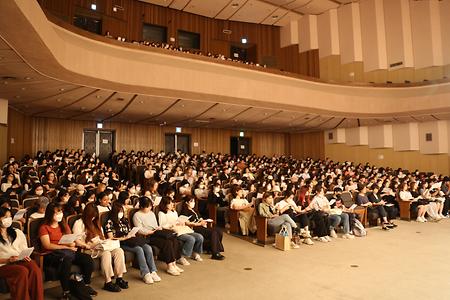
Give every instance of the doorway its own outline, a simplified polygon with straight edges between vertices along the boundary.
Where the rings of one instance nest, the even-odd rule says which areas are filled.
[[[191,154],[191,139],[190,135],[186,134],[165,134],[165,152],[168,153],[173,153],[178,150],[180,150],[184,153]]]
[[[233,155],[250,155],[251,153],[251,140],[250,138],[242,137],[230,137],[230,154]]]
[[[91,154],[95,153],[100,160],[104,161],[108,159],[110,154],[115,150],[115,131],[107,130],[92,130],[86,129],[83,133],[83,148],[87,153]]]
[[[232,44],[230,47],[230,55],[232,59],[237,59],[242,61],[246,61],[256,63],[258,62],[257,57],[256,45],[248,44]]]

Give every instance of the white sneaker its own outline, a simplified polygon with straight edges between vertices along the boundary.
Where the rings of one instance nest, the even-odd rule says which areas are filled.
[[[150,273],[148,273],[143,277],[143,281],[147,284],[153,284],[154,282],[154,281]]]
[[[428,218],[423,217],[422,218],[422,219],[424,223],[429,221],[426,219]],[[438,220],[440,220],[439,218]]]
[[[312,245],[315,243],[309,238],[307,238],[303,240],[303,244],[304,243],[308,245]]]
[[[185,259],[187,258],[182,257],[176,261],[178,262],[176,263],[186,266],[191,264]]]
[[[326,238],[328,242],[331,242],[332,241],[331,237],[327,235],[326,237],[325,235],[325,240]]]
[[[330,231],[330,236],[333,238],[337,238],[338,237],[334,229],[333,229],[331,230]]]
[[[422,223],[426,222],[421,218],[423,217],[417,217],[416,221]]]
[[[179,276],[180,274],[180,272],[174,267],[170,267],[165,271],[169,274],[175,276]]]
[[[152,272],[150,275],[154,282],[160,282],[161,280],[161,279],[157,273],[156,272]]]
[[[194,253],[196,254],[193,254],[192,259],[196,260],[197,261],[202,262],[203,260],[199,254],[198,253]]]
[[[446,217],[442,214],[439,215],[441,219],[445,219]]]
[[[345,234],[341,237],[344,239],[354,239],[354,236],[349,234]]]
[[[329,242],[327,238],[325,237],[321,237],[320,236],[319,241],[326,243]]]
[[[299,244],[298,246],[294,241],[291,241],[291,248],[294,249],[298,249],[299,248]]]
[[[185,270],[181,268],[176,265],[175,264],[175,268],[179,273],[183,273],[184,271]]]

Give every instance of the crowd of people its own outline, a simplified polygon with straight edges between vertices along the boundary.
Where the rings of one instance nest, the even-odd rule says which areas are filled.
[[[170,153],[147,151],[113,152],[106,161],[80,150],[58,150],[37,153],[36,157],[26,156],[21,161],[12,156],[2,170],[0,209],[0,277],[6,279],[13,299],[43,299],[43,276],[38,266],[28,255],[19,260],[20,254],[29,247],[24,232],[12,227],[13,219],[26,231],[31,221],[40,220],[37,244],[44,256],[44,269],[53,267],[63,290],[63,297],[69,298],[71,290],[72,264],[79,267],[79,273],[90,296],[98,294],[90,285],[95,259],[99,259],[104,282],[103,289],[112,292],[128,289],[126,254],[132,253],[143,281],[148,284],[161,281],[155,261],[155,257],[166,264],[165,270],[169,275],[178,276],[184,272],[183,266],[202,262],[206,251],[215,260],[223,260],[222,230],[216,225],[223,224],[227,231],[230,227],[230,214],[237,211],[239,218],[239,228],[242,235],[254,235],[257,229],[255,216],[265,217],[271,234],[286,229],[291,240],[291,248],[298,248],[301,243],[313,245],[316,240],[327,244],[340,235],[344,239],[353,239],[359,216],[355,211],[356,206],[366,208],[368,213],[376,213],[383,230],[392,230],[397,226],[393,221],[399,214],[399,201],[410,201],[411,215],[417,215],[416,222],[438,221],[448,216],[450,197],[449,193],[450,179],[442,175],[378,167],[367,164],[340,163],[330,160],[296,159],[286,156],[233,156],[224,154],[204,153],[192,156],[182,152]],[[354,205],[348,205],[343,196],[349,193],[353,195]],[[218,215],[212,217],[210,207],[214,207]],[[69,225],[68,220],[75,217],[76,221]]]
[[[169,43],[164,43],[145,41],[139,41],[133,40],[129,41],[126,37],[115,37],[111,36],[109,32],[106,32],[105,36],[109,38],[115,39],[121,42],[127,42],[131,43],[150,47],[157,48],[186,53],[208,57],[223,61],[231,61],[237,63],[259,67],[266,68],[266,65],[261,65],[258,63],[248,61],[241,59],[238,57],[227,57],[222,54],[217,54],[209,52],[205,53],[199,50],[193,49],[189,49]]]

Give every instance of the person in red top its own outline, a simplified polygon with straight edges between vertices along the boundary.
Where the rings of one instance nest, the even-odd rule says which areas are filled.
[[[39,229],[39,237],[44,252],[48,253],[44,258],[44,266],[52,266],[57,270],[63,291],[63,295],[62,299],[70,299],[69,283],[72,263],[79,266],[85,283],[89,287],[90,293],[93,297],[98,293],[90,287],[91,277],[94,268],[93,261],[90,255],[82,253],[78,250],[75,243],[67,244],[58,244],[59,241],[64,234],[69,234],[71,233],[70,229],[64,219],[62,209],[60,205],[55,203],[49,203],[46,209],[43,223]]]

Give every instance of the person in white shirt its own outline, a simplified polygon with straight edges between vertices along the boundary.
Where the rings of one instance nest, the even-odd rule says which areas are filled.
[[[414,209],[414,206],[417,206],[418,211],[417,212],[417,217],[416,221],[422,223],[426,222],[425,214],[427,213],[428,207],[428,201],[422,198],[418,190],[418,182],[411,182],[409,191],[408,189],[408,185],[405,181],[401,186],[399,194],[399,198],[404,201],[411,201],[411,209]]]
[[[25,300],[44,300],[44,294],[42,272],[35,262],[27,256],[23,260],[19,261],[19,256],[22,251],[28,248],[26,238],[22,231],[11,227],[12,223],[11,210],[0,206],[0,277],[6,279],[10,289],[11,298]]]
[[[159,248],[160,252],[158,258],[167,264],[167,268],[166,272],[171,275],[177,276],[181,274],[184,270],[180,268],[176,265],[176,260],[181,259],[181,253],[179,243],[176,235],[164,230],[158,225],[155,214],[152,210],[152,201],[147,197],[144,196],[139,198],[139,204],[140,210],[135,213],[132,220],[134,226],[140,227],[139,234],[146,236],[149,244]]]
[[[99,213],[97,208],[94,203],[88,203],[83,212],[82,217],[75,222],[72,230],[74,234],[85,234],[83,237],[76,241],[77,245],[80,247],[91,251],[91,256],[100,256],[102,273],[103,273],[105,281],[103,289],[113,292],[118,292],[121,290],[119,286],[112,282],[112,276],[121,278],[126,271],[124,251],[120,247],[110,251],[99,250],[95,248],[102,242],[106,240],[100,225]]]
[[[243,192],[242,188],[238,187],[237,188],[234,193],[234,197],[230,203],[230,208],[239,211],[239,222],[242,233],[245,236],[249,234],[249,232],[254,233],[256,232],[255,210],[254,205],[254,200],[250,204],[243,196]]]
[[[104,191],[97,196],[98,202],[98,203],[97,207],[100,214],[104,212],[107,212],[111,210],[111,199]]]
[[[183,221],[179,220],[177,212],[175,210],[175,206],[172,199],[168,196],[163,197],[159,206],[159,210],[158,217],[160,226],[164,229],[172,230],[178,234],[177,238],[183,242],[182,253],[183,256],[176,261],[182,265],[190,265],[190,264],[185,257],[190,257],[196,261],[203,261],[200,255],[203,251],[203,243],[204,239],[202,235],[194,232],[191,228],[185,225]]]

